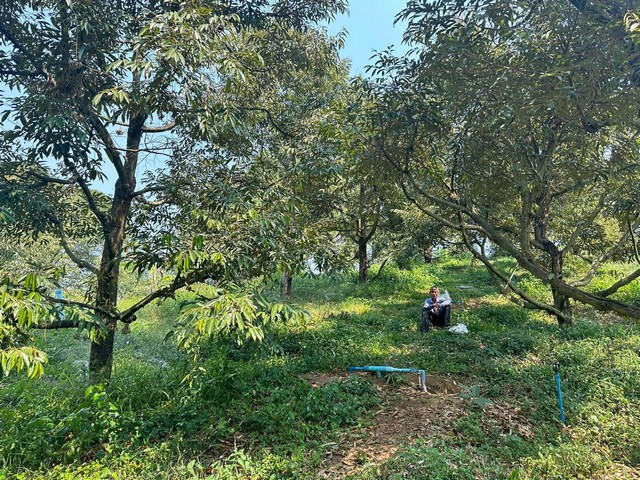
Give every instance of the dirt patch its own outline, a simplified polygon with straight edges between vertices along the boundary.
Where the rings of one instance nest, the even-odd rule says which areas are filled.
[[[361,377],[372,381],[382,401],[379,408],[374,414],[374,424],[366,428],[352,431],[329,451],[321,469],[318,473],[318,478],[339,479],[356,473],[364,468],[373,464],[380,464],[394,456],[400,444],[412,441],[417,438],[424,438],[434,441],[450,433],[453,429],[452,422],[465,414],[464,400],[455,395],[463,390],[452,379],[429,375],[426,380],[427,394],[419,389],[417,374],[403,374],[379,378],[372,374],[364,372],[356,372]],[[348,373],[334,372],[335,373],[307,374],[302,377],[314,387],[320,387],[332,382],[344,381],[348,377]]]
[[[488,434],[511,435],[517,435],[525,439],[530,440],[534,438],[533,429],[529,421],[523,416],[513,407],[502,402],[496,402],[492,405],[486,406],[483,410],[483,415],[482,424],[483,428]]]
[[[382,391],[395,390],[410,392],[418,389],[419,377],[417,373],[402,373],[384,374],[379,377],[370,372],[355,372],[352,374],[364,379],[369,380]],[[427,393],[448,395],[461,393],[464,390],[453,380],[437,376],[430,375],[426,375]],[[340,371],[302,374],[300,377],[309,383],[312,387],[317,388],[322,387],[330,383],[345,381],[349,378],[349,372],[340,370]]]

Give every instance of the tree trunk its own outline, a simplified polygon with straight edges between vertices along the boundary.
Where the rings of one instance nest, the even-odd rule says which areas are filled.
[[[113,366],[113,350],[115,335],[116,321],[108,319],[103,319],[107,327],[107,331],[106,336],[95,340],[91,342],[90,356],[89,361],[89,380],[92,385],[103,383],[109,383]]]
[[[563,313],[564,316],[555,315],[560,326],[569,326],[573,323],[572,314],[572,308],[569,297],[560,293],[556,288],[552,286],[552,292],[554,303],[554,307]],[[549,246],[545,245],[545,249],[550,252],[552,259],[552,271],[555,277],[562,281],[563,271],[563,252],[556,247],[554,243]]]
[[[292,294],[292,278],[289,273],[288,269],[283,269],[281,280],[281,296],[285,298],[290,299]]]
[[[563,251],[559,249],[555,243],[548,239],[547,234],[551,208],[551,198],[549,185],[545,184],[535,197],[535,205],[538,207],[533,216],[534,220],[534,232],[536,240],[540,242],[545,252],[550,256],[551,264],[551,272],[556,279],[562,281],[563,277]],[[561,293],[552,285],[551,289],[554,301],[554,307],[562,313],[556,315],[559,326],[568,326],[572,324],[572,310],[569,297]]]
[[[366,239],[360,238],[358,242],[358,248],[359,270],[359,283],[364,284],[367,282],[368,276],[368,269],[367,248],[367,244]]]
[[[368,266],[367,247],[368,239],[366,229],[366,221],[363,215],[357,221],[355,239],[358,245],[358,260],[359,282],[361,284],[366,284],[368,277]]]
[[[573,316],[572,307],[570,302],[570,298],[558,292],[558,289],[552,288],[553,297],[554,301],[554,307],[563,312],[564,317],[556,316],[559,326],[569,326],[573,324]]]
[[[120,256],[122,248],[122,241],[113,243],[118,237],[114,227],[111,232],[105,232],[106,237],[98,279],[96,298],[96,304],[107,312],[115,312],[117,301]],[[117,319],[112,316],[103,315],[102,320],[106,328],[106,335],[100,335],[91,342],[89,365],[89,379],[92,384],[108,383],[110,379],[113,365],[113,349]],[[125,219],[120,218],[118,223],[122,225],[123,234]]]
[[[434,247],[430,246],[429,247],[425,247],[423,250],[423,255],[424,263],[428,264],[432,263],[433,259],[433,248]]]
[[[113,351],[117,318],[116,314],[118,297],[119,271],[125,235],[126,224],[130,210],[136,183],[136,171],[138,159],[138,152],[143,132],[143,127],[146,116],[142,114],[133,114],[130,120],[127,135],[127,150],[126,159],[115,185],[115,190],[110,210],[103,222],[104,246],[97,282],[96,303],[102,310],[113,313],[113,315],[104,315],[102,319],[107,330],[106,334],[92,341],[89,362],[89,379],[92,384],[106,383],[110,381],[113,365]]]
[[[96,304],[104,310],[110,312],[116,312],[118,296],[119,270],[127,216],[131,205],[131,201],[122,197],[122,189],[119,179],[116,183],[116,190],[108,222],[110,230],[105,229],[105,241],[98,279],[96,298]],[[113,348],[117,323],[117,317],[104,315],[102,319],[108,332],[92,341],[91,346],[89,364],[89,376],[91,384],[106,383],[110,381],[113,364]]]

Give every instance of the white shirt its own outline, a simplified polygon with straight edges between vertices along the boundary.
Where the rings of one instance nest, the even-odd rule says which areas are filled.
[[[442,308],[451,304],[451,301],[442,296],[438,296],[435,303],[439,303]],[[433,302],[431,297],[428,297],[425,301],[423,305],[423,309],[424,308],[431,310],[433,307],[434,302]]]

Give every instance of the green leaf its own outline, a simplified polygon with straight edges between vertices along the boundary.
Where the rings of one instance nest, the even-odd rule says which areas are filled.
[[[97,106],[100,102],[104,94],[104,92],[100,92],[94,96],[92,100],[92,104],[95,106]]]

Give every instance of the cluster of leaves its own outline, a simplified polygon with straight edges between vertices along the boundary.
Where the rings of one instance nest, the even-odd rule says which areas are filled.
[[[8,375],[13,370],[19,372],[24,369],[29,377],[38,377],[42,375],[44,364],[48,361],[45,353],[33,346],[33,339],[29,331],[32,324],[50,316],[50,312],[43,302],[37,287],[37,277],[32,274],[27,276],[19,283],[15,284],[8,278],[4,278],[0,286],[0,363],[4,375]]]
[[[179,347],[188,348],[196,338],[208,338],[218,335],[233,337],[239,343],[249,340],[254,341],[262,341],[264,337],[264,329],[274,322],[281,321],[298,320],[305,315],[303,311],[295,309],[290,305],[285,303],[274,303],[262,296],[248,296],[244,293],[237,293],[212,287],[203,292],[204,300],[197,300],[189,301],[183,304],[183,310],[184,318],[182,326],[190,326],[182,332]]]
[[[248,342],[263,342],[265,338],[275,326],[288,323],[299,323],[308,317],[307,312],[290,304],[271,299],[256,292],[252,293],[245,288],[239,288],[228,285],[224,288],[205,286],[194,289],[195,297],[181,302],[181,315],[176,328],[168,332],[166,340],[176,336],[178,348],[188,353],[192,367],[183,380],[192,385],[202,380],[202,375],[219,375],[221,365],[215,364],[212,372],[208,371],[208,359],[216,344],[216,340],[234,341],[238,347]]]
[[[92,338],[100,338],[104,332],[104,328],[99,318],[82,309],[71,307],[64,307],[49,294],[56,287],[55,278],[46,278],[36,273],[29,273],[19,277],[4,273],[0,283],[0,365],[4,376],[8,375],[13,371],[19,373],[24,371],[30,378],[41,377],[48,359],[47,354],[37,347],[33,334],[33,327],[47,327],[62,322],[67,322],[77,328],[78,332],[87,330]]]

